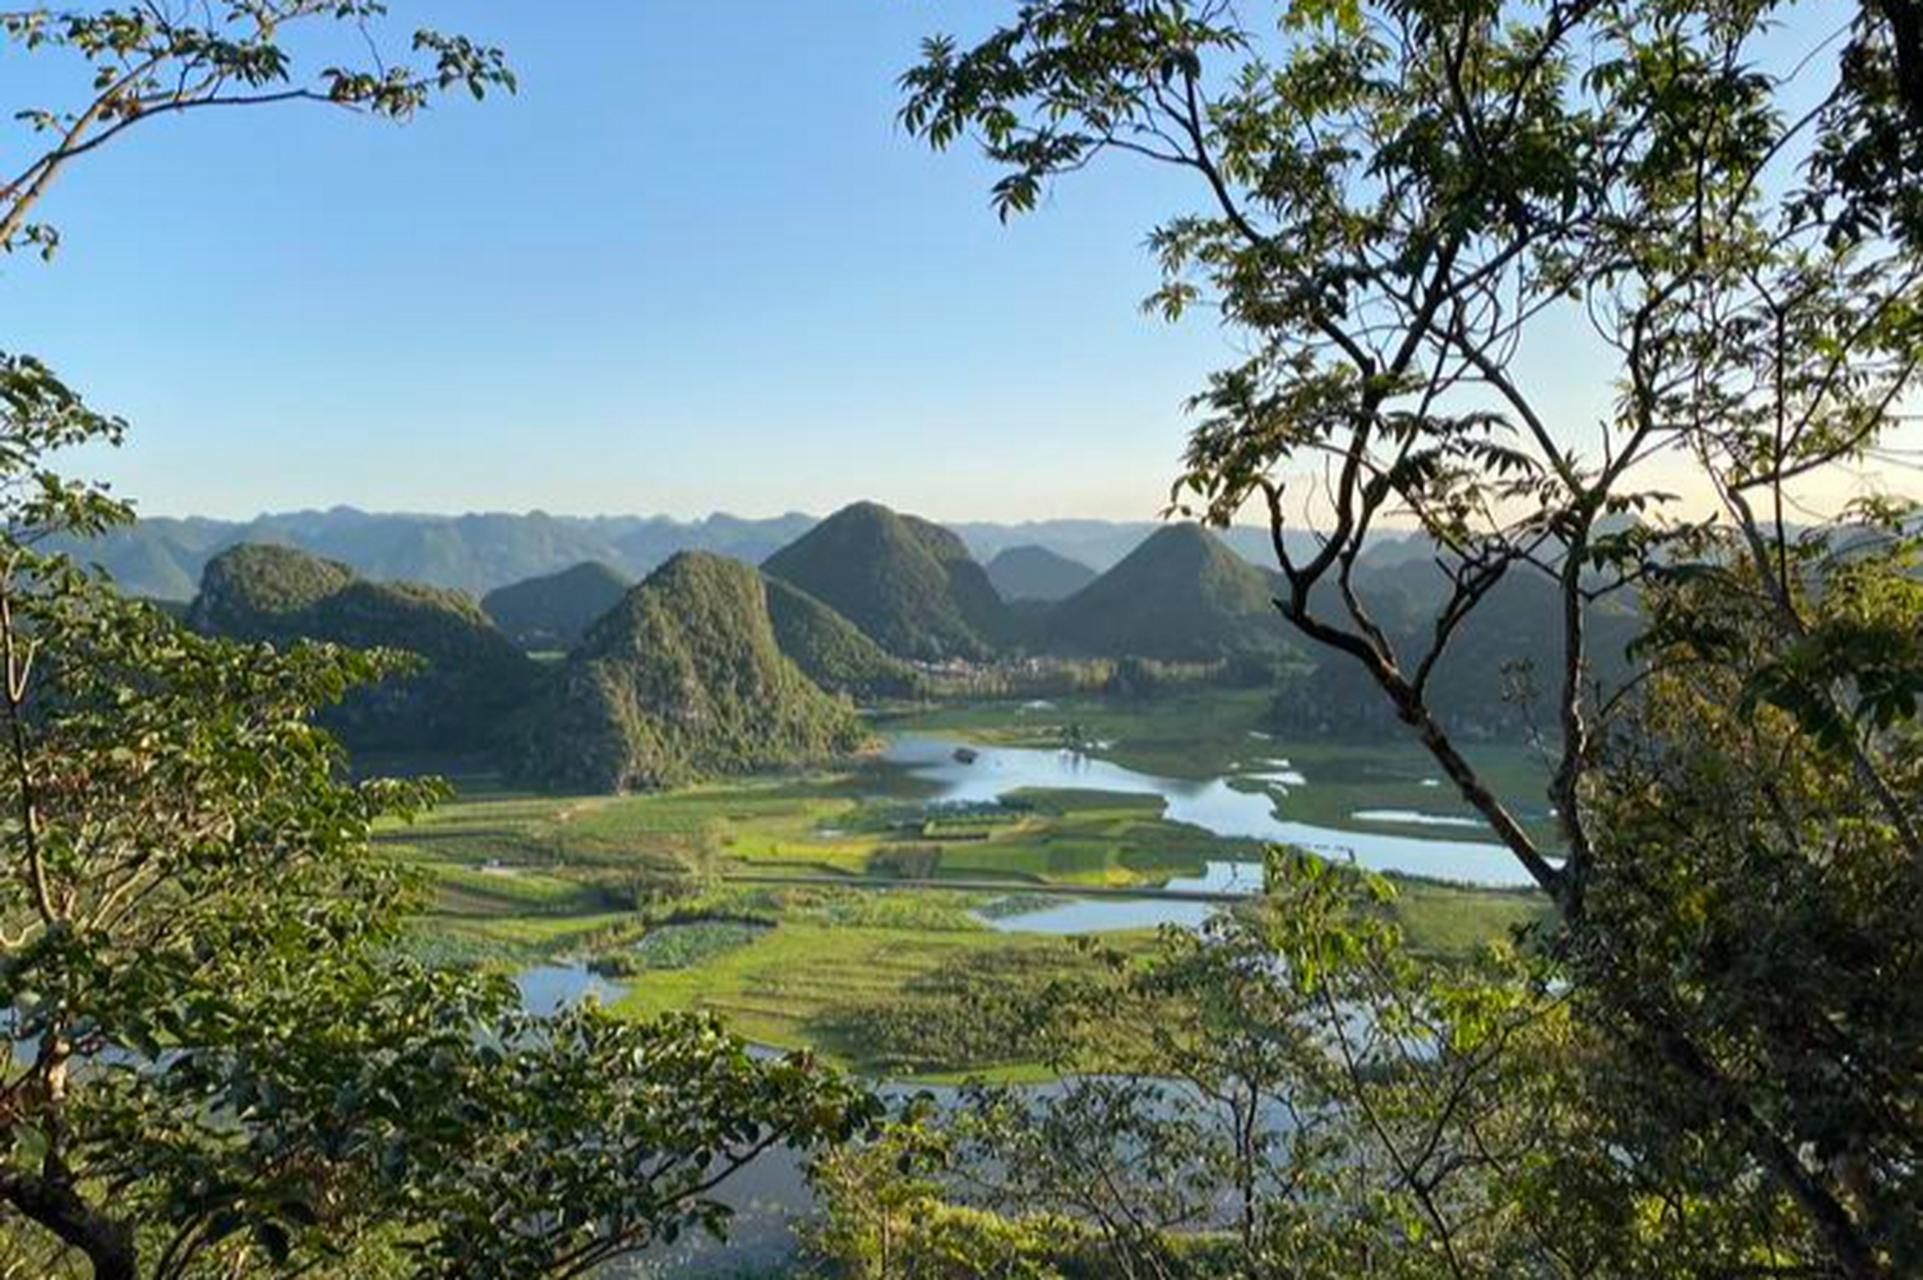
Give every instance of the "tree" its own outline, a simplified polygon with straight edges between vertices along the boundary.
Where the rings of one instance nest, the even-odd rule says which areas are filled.
[[[1267,514],[1283,583],[1278,611],[1309,639],[1357,664],[1559,911],[1553,947],[1586,1028],[1607,1033],[1588,1080],[1619,1150],[1673,1173],[1691,1142],[1713,1151],[1696,1183],[1708,1197],[1761,1182],[1788,1208],[1794,1232],[1729,1215],[1723,1229],[1795,1264],[1866,1278],[1915,1268],[1919,1157],[1917,908],[1923,876],[1915,770],[1918,617],[1909,509],[1878,498],[1820,506],[1839,467],[1879,459],[1914,396],[1923,350],[1914,5],[1867,4],[1833,33],[1838,56],[1772,60],[1768,39],[1781,5],[1423,0],[1248,7],[1188,0],[1029,0],[1006,26],[969,49],[935,38],[906,80],[905,124],[939,147],[971,135],[1005,171],[993,193],[1003,217],[1033,209],[1047,183],[1118,152],[1193,175],[1203,205],[1153,232],[1166,280],[1149,305],[1173,318],[1206,300],[1253,354],[1209,380],[1174,504],[1222,523],[1254,502]],[[1544,581],[1560,601],[1559,667],[1544,681],[1561,847],[1534,841],[1432,710],[1435,665],[1503,581]],[[1450,587],[1414,646],[1394,641],[1355,587],[1355,568],[1374,533],[1396,519],[1420,526]],[[1593,435],[1557,418],[1519,350],[1563,322],[1589,329],[1613,399]],[[1588,623],[1594,603],[1627,595],[1652,616],[1639,677],[1599,689]],[[1811,980],[1776,982],[1792,962]]]
[[[57,178],[74,162],[148,122],[213,109],[313,102],[403,122],[428,105],[435,95],[461,86],[479,100],[495,89],[513,90],[516,82],[501,50],[424,28],[412,37],[413,58],[389,63],[374,50],[374,29],[386,12],[383,0],[227,0],[222,5],[138,4],[60,9],[42,6],[0,11],[0,33],[21,50],[71,53],[92,72],[72,103],[19,108],[13,119],[29,132],[25,163],[0,186],[0,251],[33,247],[50,256],[60,240],[53,225],[32,219]],[[365,39],[366,65],[328,65],[309,78],[302,75],[289,39],[332,23]]]
[[[505,980],[424,968],[405,959],[403,934],[417,886],[368,843],[372,823],[433,801],[434,784],[347,780],[342,753],[313,717],[357,685],[405,667],[400,656],[311,644],[243,645],[197,636],[45,547],[52,538],[96,534],[132,517],[102,486],[67,481],[55,468],[62,450],[121,439],[126,424],[95,411],[35,358],[0,356],[0,998],[12,1044],[0,1074],[0,1266],[30,1274],[93,1274],[98,1280],[303,1273],[481,1277],[576,1276],[689,1228],[726,1222],[714,1189],[768,1147],[844,1138],[873,1115],[867,1093],[801,1055],[764,1061],[704,1018],[627,1024],[590,1004],[544,1020],[525,1015]],[[499,54],[457,37],[416,36],[417,64],[327,70],[300,88],[285,34],[331,21],[366,28],[379,4],[236,1],[227,5],[4,12],[0,25],[25,50],[64,47],[95,68],[87,103],[73,111],[28,111],[25,123],[54,141],[0,191],[0,243],[52,250],[55,233],[28,220],[64,167],[146,120],[214,107],[312,100],[404,119],[438,89],[512,87]]]
[[[1201,1276],[1451,1276],[1561,1273],[1558,1214],[1530,1200],[1528,1168],[1559,1157],[1557,1140],[1570,1118],[1535,1072],[1565,1028],[1560,1001],[1513,955],[1460,972],[1418,967],[1385,908],[1394,893],[1385,882],[1300,855],[1276,855],[1264,894],[1192,932],[1168,928],[1147,958],[1117,954],[1091,977],[1058,982],[1037,1005],[1061,1079],[1044,1101],[1011,1087],[977,1087],[943,1134],[952,1156],[946,1191],[994,1209],[1050,1214],[1079,1226],[1064,1238],[1104,1264],[1093,1273],[1162,1278]],[[1602,1252],[1572,1239],[1560,1247],[1594,1266]]]

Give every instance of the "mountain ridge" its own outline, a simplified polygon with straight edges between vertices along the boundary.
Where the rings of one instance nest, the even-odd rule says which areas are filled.
[[[242,641],[283,644],[305,639],[364,649],[381,648],[410,652],[422,660],[422,669],[353,691],[321,718],[356,749],[407,750],[452,745],[481,750],[503,718],[513,713],[531,696],[538,681],[538,667],[494,626],[471,596],[451,589],[415,583],[373,582],[358,576],[345,564],[273,544],[237,544],[210,560],[203,572],[201,589],[185,616],[188,627]]]
[[[201,517],[151,517],[86,542],[62,541],[52,545],[109,571],[130,594],[170,600],[191,600],[207,561],[228,547],[244,543],[275,543],[348,564],[360,576],[378,581],[412,581],[464,590],[477,596],[589,560],[599,560],[636,580],[681,550],[709,550],[757,564],[820,523],[815,516],[794,512],[760,519],[719,512],[693,520],[644,515],[559,516],[543,511],[446,514],[366,511],[345,505],[330,508],[266,513],[241,521]],[[1008,548],[1031,543],[1101,572],[1115,565],[1161,525],[1156,522],[1065,519],[1004,524],[976,521],[942,522],[984,563]],[[1224,538],[1237,553],[1260,566],[1272,565],[1266,530],[1239,525]]]

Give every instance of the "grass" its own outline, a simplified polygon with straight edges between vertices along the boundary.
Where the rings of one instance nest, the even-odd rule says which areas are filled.
[[[932,973],[956,953],[1026,945],[985,929],[932,930],[799,920],[782,924],[749,943],[687,970],[651,974],[634,984],[614,1007],[635,1017],[688,1008],[718,1013],[739,1033],[759,1042],[784,1047],[812,1046],[856,1068],[869,1064],[865,1046],[837,1026],[842,1011],[897,996],[912,978]]]
[[[1462,888],[1417,881],[1401,881],[1393,909],[1410,947],[1420,954],[1435,957],[1460,956],[1518,928],[1539,923],[1546,919],[1547,905],[1540,896],[1526,891],[1503,891]]]

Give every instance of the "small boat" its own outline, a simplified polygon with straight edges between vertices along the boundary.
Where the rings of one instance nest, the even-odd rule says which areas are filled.
[[[970,765],[976,762],[979,757],[979,753],[973,749],[965,746],[955,748],[952,754],[954,760],[964,765]]]

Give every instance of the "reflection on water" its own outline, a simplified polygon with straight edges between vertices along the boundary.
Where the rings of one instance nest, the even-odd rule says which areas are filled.
[[[977,746],[972,764],[954,760],[955,740],[908,734],[892,740],[885,758],[940,786],[936,803],[992,803],[1022,789],[1090,790],[1161,796],[1167,818],[1229,838],[1245,838],[1296,846],[1334,860],[1349,861],[1369,869],[1484,886],[1513,887],[1530,884],[1527,875],[1506,848],[1487,842],[1450,839],[1425,839],[1379,832],[1341,830],[1288,820],[1277,810],[1288,802],[1260,785],[1260,774],[1200,781],[1164,778],[1131,770],[1105,760],[1069,751]]]
[[[1110,899],[1064,899],[1057,905],[1000,917],[976,916],[997,931],[1057,935],[1076,935],[1125,930],[1152,929],[1166,924],[1197,930],[1218,908],[1212,903],[1192,901],[1114,898]]]
[[[1477,829],[1486,826],[1481,820],[1469,817],[1432,814],[1418,811],[1394,809],[1367,809],[1354,811],[1350,816],[1357,821],[1424,826],[1449,827]]]
[[[606,1003],[619,996],[623,990],[619,985],[605,980],[581,962],[564,964],[554,963],[526,968],[515,974],[513,979],[520,992],[523,1005],[529,1012],[542,1017],[550,1016],[590,995]]]
[[[1005,915],[979,914],[975,917],[998,931],[1060,935],[1072,935],[1159,927],[1166,924],[1196,930],[1219,908],[1212,902],[1168,899],[1107,897],[1103,898],[1068,898],[1031,910]],[[1264,876],[1264,866],[1254,862],[1210,861],[1201,876],[1171,878],[1165,886],[1167,890],[1252,895],[1260,890]]]

